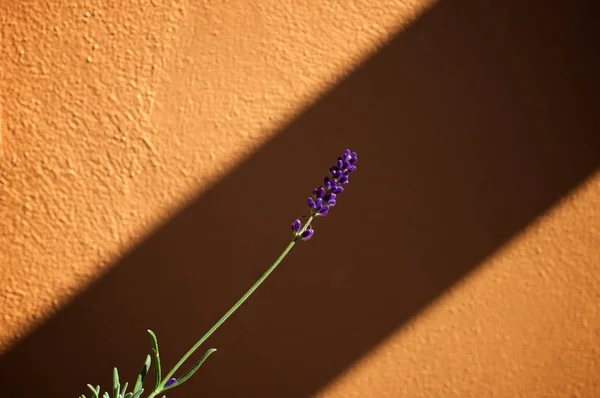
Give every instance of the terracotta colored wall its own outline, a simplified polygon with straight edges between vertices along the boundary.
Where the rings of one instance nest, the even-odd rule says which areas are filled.
[[[150,346],[144,329],[155,329],[161,342],[163,363],[173,363],[257,278],[289,240],[288,223],[304,211],[304,198],[321,178],[335,155],[348,146],[360,153],[360,170],[332,213],[318,223],[314,240],[298,247],[262,289],[209,342],[219,349],[192,382],[169,396],[254,397],[599,397],[600,393],[600,132],[597,115],[600,65],[592,9],[584,2],[444,0],[364,1],[209,1],[63,2],[56,0],[1,0],[0,67],[0,397],[77,396],[88,382],[108,384],[113,366],[118,366],[123,377],[133,378]]]

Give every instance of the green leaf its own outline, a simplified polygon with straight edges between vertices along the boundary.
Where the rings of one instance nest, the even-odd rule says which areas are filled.
[[[134,393],[130,392],[126,394],[125,394],[124,398],[130,398],[134,395],[132,394]]]
[[[117,368],[115,366],[113,373],[113,398],[119,398],[120,388],[119,377]]]
[[[139,398],[143,392],[145,390],[143,389],[142,389],[138,391],[134,394],[133,395],[131,398]]]
[[[182,384],[188,380],[201,366],[211,354],[217,351],[215,348],[210,348],[204,355],[186,374],[179,379],[172,385],[163,389],[163,391],[176,387]]]
[[[155,369],[155,385],[154,390],[158,389],[161,382],[161,369],[159,351],[158,346],[158,342],[156,336],[153,331],[148,329],[148,333],[151,335],[152,341],[152,351],[154,355]]]
[[[103,397],[104,398],[110,398],[110,396],[108,392],[104,392]]]
[[[128,382],[126,382],[123,387],[121,391],[121,397],[124,397],[128,386]]]
[[[94,398],[99,398],[100,388],[100,386],[97,386],[95,389],[91,384],[87,384],[88,388],[92,391],[93,395]]]
[[[85,398],[87,397],[83,394],[79,397],[81,398]]]
[[[147,374],[151,364],[151,359],[150,355],[147,355],[146,359],[142,368],[139,374],[134,387],[133,393],[135,393],[141,389],[142,388],[144,379]]]

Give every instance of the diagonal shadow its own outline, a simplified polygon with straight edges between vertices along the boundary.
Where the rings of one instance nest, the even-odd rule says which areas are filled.
[[[422,309],[590,175],[600,164],[599,124],[595,114],[598,85],[594,72],[600,65],[590,24],[586,20],[582,2],[463,1],[442,1],[286,127],[267,145],[121,260],[110,273],[0,359],[1,397],[74,397],[84,391],[85,382],[109,384],[112,366],[119,366],[122,376],[133,379],[150,345],[144,329],[153,328],[162,342],[163,364],[171,364],[231,306],[289,242],[289,223],[304,210],[305,198],[338,153],[347,146],[360,152],[359,172],[333,212],[318,223],[313,241],[301,244],[250,301],[207,343],[220,349],[188,385],[169,396],[297,398],[310,396]]]

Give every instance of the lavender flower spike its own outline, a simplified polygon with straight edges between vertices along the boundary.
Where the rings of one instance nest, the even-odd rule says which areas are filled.
[[[329,169],[329,176],[324,179],[324,185],[317,188],[313,191],[313,197],[309,198],[308,202],[311,210],[311,216],[324,216],[328,214],[329,209],[337,203],[336,195],[341,194],[344,190],[341,186],[349,183],[349,175],[356,171],[357,156],[356,152],[352,152],[347,148],[342,155],[337,158],[336,164]],[[322,199],[322,203],[318,203],[318,199]]]
[[[349,176],[357,170],[356,164],[358,159],[356,152],[352,152],[347,148],[340,157],[338,157],[335,165],[329,168],[329,175],[323,179],[323,184],[313,190],[313,195],[307,199],[307,203],[310,210],[310,217],[306,225],[303,228],[299,220],[294,221],[292,225],[292,230],[297,239],[309,240],[312,236],[314,232],[311,225],[311,221],[316,217],[323,217],[327,215],[331,208],[337,204],[337,198],[345,189],[341,186],[349,183]]]

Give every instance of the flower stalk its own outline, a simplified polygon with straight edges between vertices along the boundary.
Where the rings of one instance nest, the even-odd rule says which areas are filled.
[[[188,380],[200,367],[209,356],[217,350],[213,348],[209,349],[199,361],[186,373],[178,379],[173,377],[183,365],[214,332],[225,323],[228,318],[245,302],[272,273],[289,253],[298,241],[308,241],[313,237],[314,231],[312,223],[316,217],[323,217],[327,215],[332,207],[337,204],[337,196],[345,190],[342,186],[349,183],[349,176],[356,171],[357,154],[347,149],[337,160],[336,164],[329,169],[329,176],[325,178],[323,184],[313,190],[313,195],[306,200],[311,214],[303,226],[298,218],[291,225],[293,239],[269,268],[265,272],[235,304],[189,349],[168,373],[161,380],[161,368],[157,337],[151,330],[147,330],[152,338],[152,350],[155,367],[155,386],[147,398],[153,398],[168,390],[179,386]],[[127,392],[127,382],[121,390],[120,386],[117,369],[114,369],[114,379],[113,398],[141,398],[143,391],[143,382],[151,363],[151,357],[148,356],[139,374],[133,392]],[[88,384],[94,398],[99,398],[100,386],[94,387]],[[109,394],[105,392],[102,398],[110,398]],[[85,398],[85,394],[80,397]]]

